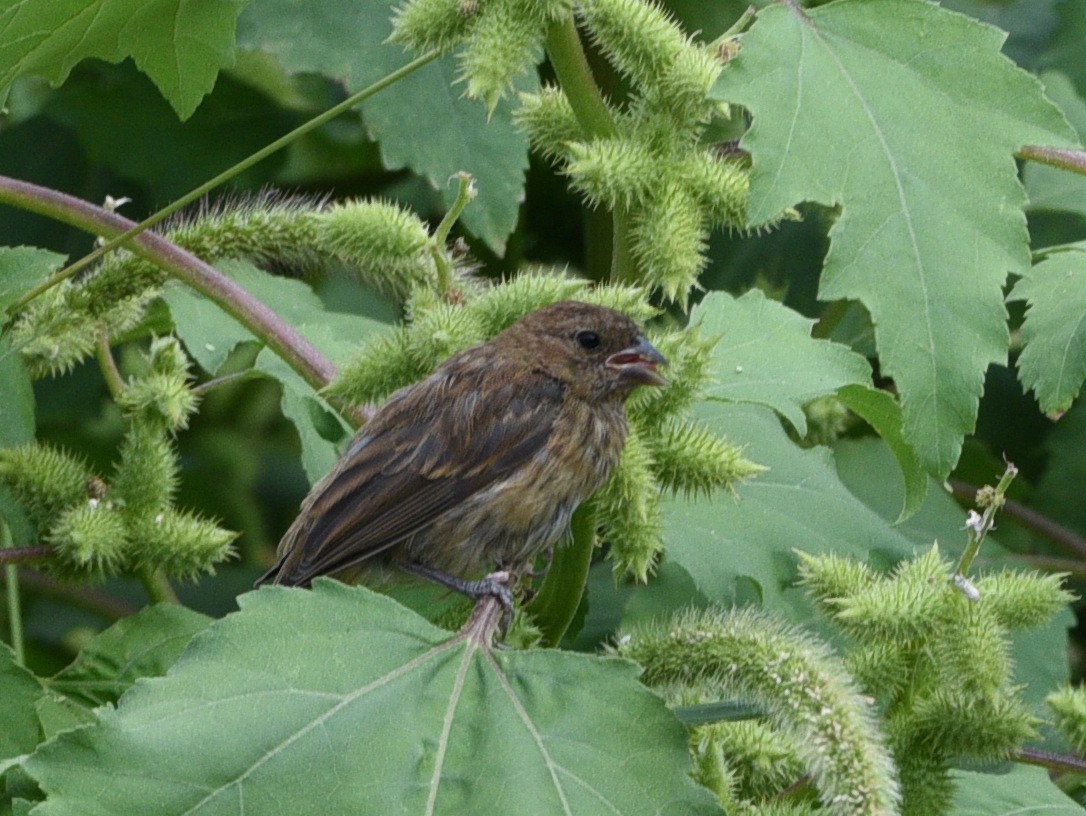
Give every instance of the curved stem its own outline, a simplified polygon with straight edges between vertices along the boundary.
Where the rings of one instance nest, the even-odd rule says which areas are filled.
[[[590,136],[612,136],[616,131],[615,121],[598,88],[585,55],[572,13],[561,20],[551,24],[546,33],[545,47],[549,59],[561,86],[580,124]]]
[[[583,595],[595,545],[595,519],[591,507],[582,506],[574,513],[571,523],[572,541],[566,546],[556,547],[548,573],[538,594],[526,608],[542,632],[542,643],[546,646],[555,646],[569,628]]]
[[[8,308],[8,315],[15,313],[38,295],[87,267],[107,253],[120,246],[242,172],[253,166],[309,132],[324,124],[440,56],[440,52],[435,50],[421,56],[289,132],[183,196],[138,224],[133,224],[87,255],[66,267],[12,303]]]
[[[128,247],[133,253],[154,263],[211,300],[251,331],[315,389],[323,388],[336,373],[336,368],[319,350],[274,312],[212,266],[160,236],[145,232],[134,237]],[[0,203],[6,203],[59,220],[98,235],[119,235],[133,227],[133,222],[115,213],[63,193],[0,175]]]

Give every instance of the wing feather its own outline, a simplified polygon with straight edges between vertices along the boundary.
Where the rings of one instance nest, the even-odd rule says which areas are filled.
[[[337,572],[374,557],[424,529],[455,506],[521,467],[546,445],[562,402],[564,387],[556,381],[536,372],[510,371],[508,376],[487,367],[448,370],[448,365],[425,380],[393,397],[361,432],[332,472],[316,485],[280,545],[280,561],[258,583],[269,581],[294,585],[308,585],[315,576]]]

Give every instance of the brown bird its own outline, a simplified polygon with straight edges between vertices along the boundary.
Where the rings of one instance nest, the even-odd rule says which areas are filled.
[[[454,355],[425,379],[392,395],[355,437],[332,471],[314,486],[278,547],[278,563],[258,581],[307,587],[319,575],[347,575],[376,566],[395,566],[475,598],[493,594],[511,611],[510,590],[494,577],[471,580],[495,566],[516,573],[566,535],[573,510],[603,484],[620,457],[627,431],[624,400],[637,385],[666,385],[656,368],[667,363],[629,318],[617,311],[578,302],[561,302],[531,313],[489,341]]]

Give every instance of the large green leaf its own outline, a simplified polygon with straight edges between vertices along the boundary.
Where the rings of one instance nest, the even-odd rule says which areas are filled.
[[[817,554],[830,551],[868,561],[877,552],[891,562],[914,552],[909,540],[850,493],[838,479],[831,452],[825,448],[802,450],[789,438],[772,412],[760,407],[706,403],[698,407],[696,414],[709,428],[745,444],[744,456],[770,469],[737,486],[735,495],[689,501],[678,497],[664,504],[667,557],[686,569],[710,601],[729,602],[743,595],[753,581],[767,606],[785,609],[784,591],[794,584],[797,573],[794,549]]]
[[[449,179],[459,171],[466,171],[477,179],[478,195],[462,216],[463,224],[498,253],[503,253],[506,239],[515,227],[524,190],[524,175],[527,168],[527,139],[511,125],[512,102],[506,98],[489,117],[483,103],[465,98],[452,57],[447,57],[418,71],[368,100],[362,107],[365,123],[373,138],[380,143],[383,161],[389,169],[409,168],[429,181],[449,206],[456,199],[457,187]],[[351,93],[361,89],[408,63],[414,55],[386,41],[391,33],[392,2],[343,3],[336,0],[311,0],[303,4],[289,0],[264,0],[249,7],[239,22],[239,45],[275,56],[290,72],[314,72],[343,81]],[[536,79],[530,78],[521,90],[530,91]]]
[[[743,40],[743,51],[721,75],[716,94],[750,109],[754,122],[742,142],[753,157],[749,211],[752,224],[766,223],[800,200],[842,208],[833,228],[819,296],[862,301],[873,317],[883,373],[893,377],[903,400],[904,433],[929,471],[944,477],[959,457],[962,436],[973,428],[987,364],[1005,359],[1009,339],[1001,287],[1008,271],[1023,273],[1029,261],[1022,192],[1016,176],[1013,152],[1026,142],[1073,146],[1075,137],[1060,114],[1041,94],[1039,83],[999,54],[1003,33],[932,4],[906,0],[841,0],[808,11],[787,3],[765,8]]]
[[[61,84],[79,61],[92,56],[115,63],[129,57],[150,77],[182,118],[188,117],[214,85],[220,69],[232,65],[236,17],[250,0],[26,0],[4,5],[0,12],[0,98],[4,97],[16,77],[27,75],[43,76],[54,84]]]
[[[322,813],[708,814],[720,812],[713,798],[690,780],[686,733],[659,698],[637,682],[638,669],[628,662],[553,651],[492,651],[433,626],[386,597],[324,579],[311,591],[274,587],[240,597],[241,611],[214,623],[198,637],[165,678],[138,682],[113,710],[101,710],[99,724],[60,735],[29,758],[25,766],[49,796],[40,815],[145,813],[152,802],[156,814],[312,813],[316,802]]]
[[[1024,349],[1018,359],[1019,374],[1024,386],[1034,391],[1043,411],[1052,413],[1066,411],[1078,394],[1086,375],[1086,244],[1053,253],[1023,274],[1008,299],[1029,301],[1021,332]]]
[[[847,384],[871,385],[870,366],[864,358],[839,343],[811,338],[810,333],[813,322],[777,302],[768,299],[758,290],[752,290],[738,299],[723,293],[710,293],[694,310],[691,320],[699,322],[703,333],[721,338],[713,352],[713,382],[706,394],[712,398],[767,405],[785,416],[801,435],[806,434],[806,419],[802,407],[815,398],[831,394]]]
[[[193,636],[211,623],[211,618],[176,604],[158,604],[119,621],[94,637],[80,652],[75,661],[49,681],[50,688],[90,707],[113,702],[139,677],[162,676],[181,653]]]

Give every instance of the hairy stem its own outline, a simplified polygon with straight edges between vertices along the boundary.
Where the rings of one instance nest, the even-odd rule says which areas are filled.
[[[1046,538],[1081,559],[1086,560],[1086,539],[1038,512],[1012,499],[1006,499],[1002,509],[1004,517],[1014,520],[1026,528]],[[978,488],[965,482],[951,479],[950,484],[953,497],[971,502],[975,497]]]
[[[335,366],[314,346],[273,311],[215,268],[162,237],[152,233],[142,233],[132,239],[128,248],[137,255],[159,266],[209,299],[245,326],[315,389],[323,388],[337,372]],[[59,220],[98,235],[117,235],[132,227],[132,221],[102,208],[63,193],[0,175],[0,203],[6,203]]]
[[[290,144],[302,136],[331,120],[402,78],[441,56],[438,51],[431,51],[356,93],[319,115],[309,120],[183,196],[138,224],[133,224],[78,261],[61,270],[49,279],[14,302],[8,309],[9,315],[15,313],[38,295],[87,267],[109,252],[124,244],[207,193]]]

